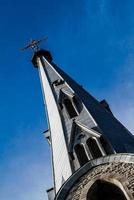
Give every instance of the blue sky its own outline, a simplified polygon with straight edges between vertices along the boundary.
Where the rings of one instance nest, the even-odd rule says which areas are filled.
[[[49,49],[52,53],[56,63],[95,96],[100,100],[106,98],[116,116],[134,133],[134,126],[133,120],[134,112],[134,22],[134,1],[119,0],[115,1],[111,0],[38,0],[20,1],[0,0],[0,11],[1,15],[0,22],[0,60],[0,83],[0,157],[1,161],[0,170],[0,198],[3,200],[38,200],[47,199],[45,190],[51,186],[50,154],[48,144],[44,139],[42,133],[47,127],[40,84],[37,69],[34,69],[31,63],[31,51],[22,53],[18,50],[23,47],[30,38],[38,38],[47,35],[49,39],[46,44],[41,45],[45,48]]]

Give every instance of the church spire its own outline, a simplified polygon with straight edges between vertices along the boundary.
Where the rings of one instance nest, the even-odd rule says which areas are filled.
[[[77,83],[71,78],[62,70],[58,66],[53,63],[52,57],[49,51],[43,50],[37,50],[34,54],[32,60],[33,65],[38,68],[41,82],[44,99],[47,109],[48,118],[49,124],[49,139],[52,151],[53,168],[54,180],[54,189],[56,194],[63,184],[76,170],[80,168],[84,165],[91,160],[117,153],[134,153],[134,138],[130,132],[115,118],[110,109],[106,101],[99,102]]]

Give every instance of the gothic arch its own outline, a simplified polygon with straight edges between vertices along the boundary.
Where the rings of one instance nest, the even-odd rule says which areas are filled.
[[[86,142],[90,152],[93,158],[94,159],[102,156],[102,153],[100,149],[96,140],[98,140],[96,138],[92,137],[91,137],[86,141],[88,142]]]
[[[73,104],[72,105],[72,101],[68,98],[66,98],[63,100],[63,104],[64,104],[68,114],[70,118],[73,118],[77,116],[78,115],[76,110]]]
[[[79,113],[82,111],[83,107],[83,106],[80,100],[77,96],[73,96],[72,99],[72,101],[78,112]]]
[[[123,191],[120,187],[113,183],[103,180],[98,179],[98,180],[95,181],[90,188],[87,193],[86,200],[128,200],[128,199]]]
[[[80,166],[82,166],[88,162],[88,158],[84,147],[82,144],[77,144],[74,148],[77,158],[79,162]]]

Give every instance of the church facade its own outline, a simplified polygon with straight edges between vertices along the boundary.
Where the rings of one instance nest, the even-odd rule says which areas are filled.
[[[37,50],[34,54],[32,60],[33,65],[38,69],[39,73],[48,120],[48,130],[44,132],[46,138],[50,145],[52,157],[53,179],[53,187],[47,190],[49,200],[133,200],[134,198],[134,136],[115,118],[106,100],[99,102],[81,86],[77,83],[54,63],[50,52],[45,50]]]

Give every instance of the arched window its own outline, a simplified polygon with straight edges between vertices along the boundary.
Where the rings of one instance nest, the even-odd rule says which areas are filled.
[[[99,147],[97,142],[96,139],[91,137],[91,139],[90,137],[87,141],[87,145],[91,154],[94,160],[95,157],[96,158],[103,156],[102,155],[102,154]]]
[[[68,113],[70,118],[76,117],[78,115],[70,99],[65,98],[63,101],[63,105],[64,104],[66,109]]]
[[[80,99],[77,98],[79,97],[73,96],[72,101],[73,99],[73,104],[74,104],[79,114],[81,112],[83,107],[81,101],[80,103]]]
[[[84,148],[83,145],[79,144],[77,144],[74,148],[76,154],[79,162],[80,164],[80,166],[82,166],[86,163],[88,162],[88,157],[87,156]]]
[[[124,193],[123,192],[119,187],[112,183],[106,181],[100,180],[96,180],[94,184],[92,185],[87,194],[87,198],[85,199],[90,200],[127,200],[127,198],[126,198]]]

